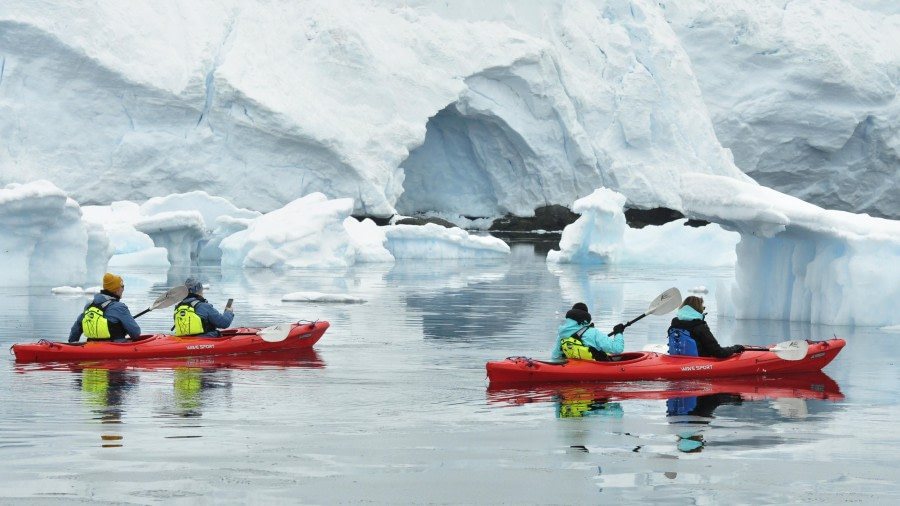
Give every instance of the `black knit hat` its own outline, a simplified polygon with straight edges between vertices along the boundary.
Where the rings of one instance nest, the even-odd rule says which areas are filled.
[[[585,310],[579,309],[574,307],[566,313],[565,317],[573,320],[579,323],[584,324],[590,323],[592,319],[590,313]]]
[[[587,312],[588,308],[586,304],[582,302],[578,302],[573,305],[572,309],[576,309],[581,310]]]

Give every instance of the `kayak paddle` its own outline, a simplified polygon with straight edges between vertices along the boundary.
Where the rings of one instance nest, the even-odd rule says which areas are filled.
[[[289,335],[293,325],[289,323],[284,323],[267,327],[259,330],[256,334],[260,336],[265,342],[279,342],[284,340]]]
[[[168,307],[177,303],[184,299],[188,294],[188,290],[186,286],[180,285],[169,290],[157,298],[151,306],[132,317],[137,318],[150,311],[160,308]]]
[[[280,342],[288,337],[294,325],[293,323],[283,323],[263,328],[255,332],[238,332],[233,334],[229,334],[229,336],[238,335],[257,335],[267,342]],[[318,320],[315,322],[309,322],[309,328],[314,328]]]
[[[624,325],[626,328],[648,315],[659,315],[668,313],[680,306],[682,302],[680,291],[675,287],[668,289],[655,298],[649,305],[648,309],[642,314]],[[610,332],[608,336],[614,335],[614,332]]]
[[[770,351],[775,353],[779,358],[789,361],[796,361],[801,360],[806,357],[808,350],[808,343],[804,340],[792,340],[779,343],[770,348],[758,346],[745,346],[745,351]],[[668,346],[664,344],[647,344],[641,350],[664,354],[668,353]]]
[[[795,361],[804,359],[807,355],[809,346],[807,340],[792,340],[778,343],[771,348],[763,347],[745,346],[745,351],[771,351],[784,360]]]

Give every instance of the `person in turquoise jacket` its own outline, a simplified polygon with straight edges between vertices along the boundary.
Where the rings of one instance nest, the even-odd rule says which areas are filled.
[[[614,326],[612,338],[596,329],[592,323],[586,304],[578,302],[567,312],[564,323],[559,327],[556,343],[552,353],[552,359],[573,358],[602,361],[609,360],[608,355],[622,353],[624,349],[624,324],[620,323]]]

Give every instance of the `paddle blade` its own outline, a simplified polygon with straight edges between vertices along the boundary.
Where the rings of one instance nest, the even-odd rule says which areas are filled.
[[[187,287],[183,285],[172,288],[158,297],[151,306],[150,310],[161,308],[168,307],[181,301],[189,294]]]
[[[668,313],[679,307],[682,303],[682,298],[680,292],[675,286],[666,290],[651,302],[645,314],[650,314],[659,315]]]
[[[133,316],[133,318],[137,318],[155,309],[167,307],[183,300],[189,294],[187,287],[181,286],[174,287],[158,297],[151,306],[144,310]]]
[[[256,333],[266,342],[279,342],[284,340],[289,335],[292,328],[292,324],[287,323],[285,324],[279,324],[261,329],[261,330]]]
[[[645,345],[642,349],[642,351],[654,352],[657,353],[664,354],[668,353],[668,346],[665,344],[656,344],[653,343]]]
[[[770,349],[772,351],[780,358],[784,360],[793,361],[801,360],[805,358],[808,352],[808,342],[804,340],[793,340],[779,343]]]

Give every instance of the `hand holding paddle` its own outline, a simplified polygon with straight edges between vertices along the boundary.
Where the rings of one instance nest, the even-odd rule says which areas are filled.
[[[675,287],[665,290],[650,303],[648,308],[643,314],[628,322],[623,326],[626,328],[636,322],[648,315],[659,315],[668,313],[680,306],[682,302],[680,291]],[[608,336],[613,336],[615,331],[608,333]]]
[[[161,308],[168,307],[177,303],[184,299],[188,294],[188,290],[186,286],[183,285],[177,286],[169,290],[157,298],[151,306],[132,317],[137,318],[150,311]]]

